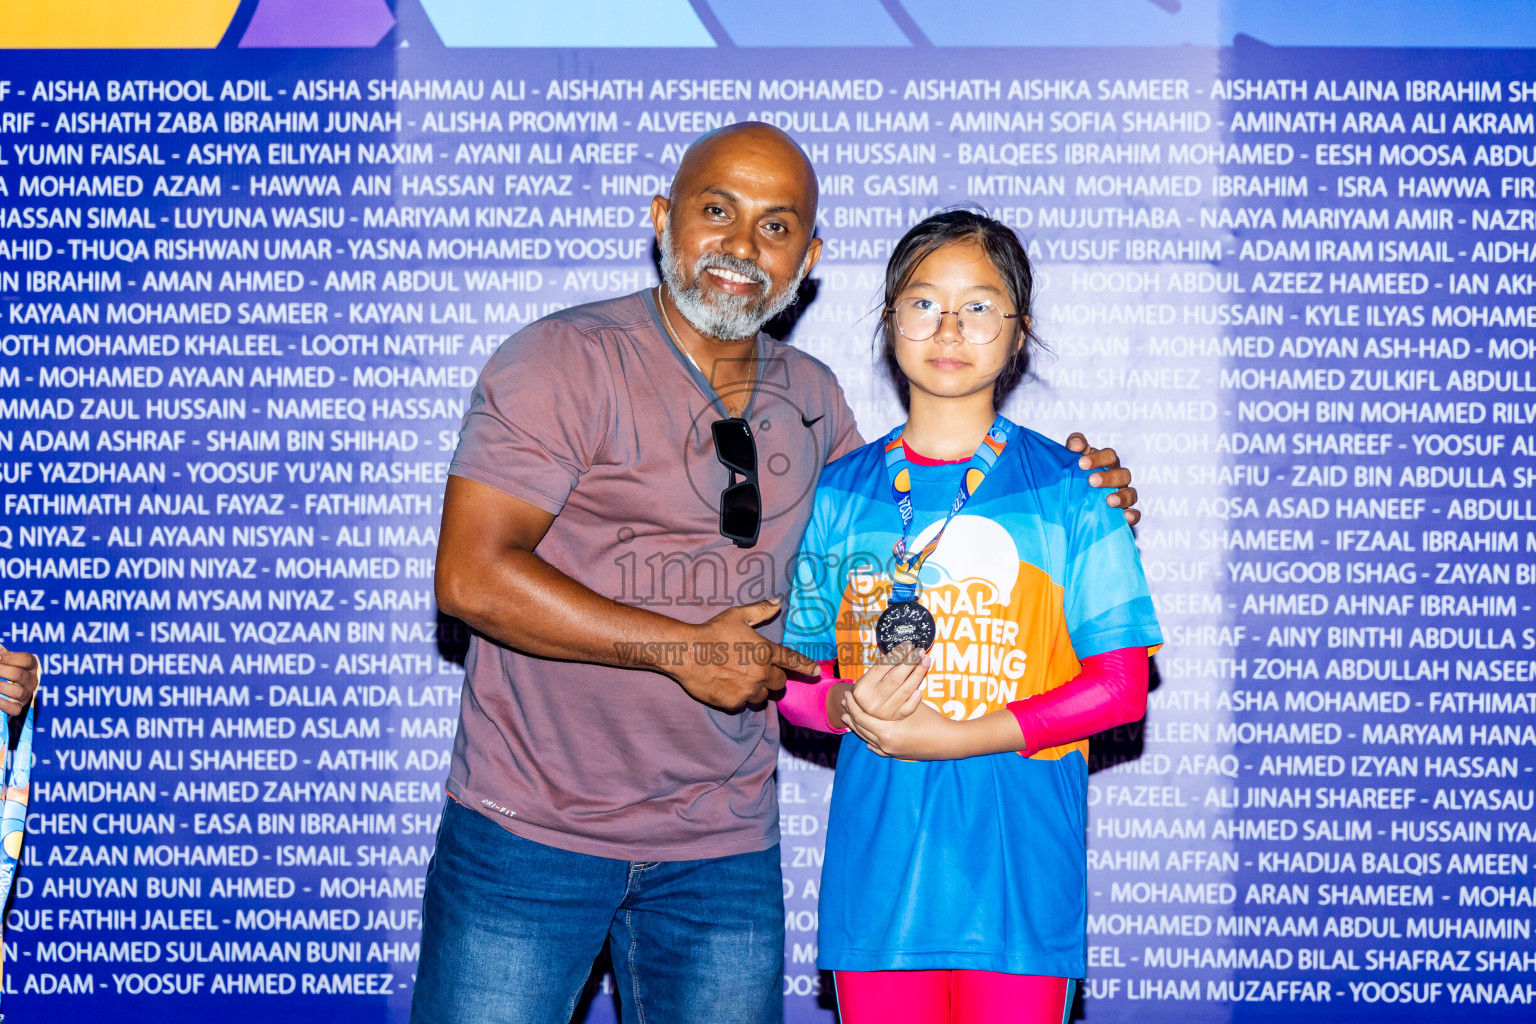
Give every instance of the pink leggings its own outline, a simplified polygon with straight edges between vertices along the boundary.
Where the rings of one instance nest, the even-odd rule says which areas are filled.
[[[835,971],[837,1003],[842,1024],[1065,1024],[1072,1003],[1073,983],[1066,978],[1004,974],[981,970],[930,970],[865,972]]]

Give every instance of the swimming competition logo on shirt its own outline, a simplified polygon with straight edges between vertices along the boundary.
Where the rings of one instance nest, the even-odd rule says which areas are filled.
[[[924,693],[924,702],[953,720],[968,720],[1003,708],[1006,704],[1050,689],[1073,677],[1080,669],[1064,624],[1062,588],[1042,570],[1021,560],[1015,541],[1003,526],[984,516],[959,514],[951,521],[939,545],[924,565],[918,599],[935,618],[936,632]],[[874,627],[893,587],[888,573],[850,573],[836,627],[841,668],[851,679],[860,676],[879,656]],[[918,550],[941,528],[941,520],[921,532],[911,545]]]

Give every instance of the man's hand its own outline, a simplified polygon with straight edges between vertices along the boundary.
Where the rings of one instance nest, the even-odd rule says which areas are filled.
[[[859,679],[851,689],[862,712],[879,719],[894,721],[909,717],[922,702],[921,688],[931,661],[923,652],[918,651],[909,643],[902,643],[883,655]]]
[[[781,609],[781,602],[775,598],[725,610],[698,627],[681,665],[668,672],[694,699],[724,710],[735,711],[747,704],[766,701],[771,693],[785,687],[787,671],[814,676],[820,671],[818,663],[786,647],[765,639],[752,628],[772,619]]]
[[[40,660],[33,654],[0,650],[0,708],[13,717],[21,714],[33,698],[40,682]]]
[[[898,720],[883,719],[871,714],[861,706],[856,693],[850,693],[846,699],[843,720],[866,744],[871,751],[882,756],[911,760],[928,760],[947,759],[967,756],[957,748],[965,725],[950,720],[926,704],[921,703],[907,716]]]
[[[1133,507],[1137,500],[1137,492],[1131,485],[1131,470],[1120,466],[1118,455],[1113,448],[1097,449],[1090,446],[1082,433],[1074,432],[1066,439],[1066,448],[1080,454],[1079,467],[1084,470],[1096,471],[1089,478],[1090,486],[1116,489],[1105,498],[1110,507],[1121,508],[1128,525],[1135,526],[1141,517],[1140,511]]]

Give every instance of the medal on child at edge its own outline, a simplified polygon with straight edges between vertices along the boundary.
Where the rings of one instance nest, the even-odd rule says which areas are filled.
[[[949,524],[979,487],[1005,447],[1011,423],[999,414],[971,459],[944,523],[934,537],[916,554],[910,552],[907,539],[914,516],[911,499],[911,475],[901,438],[904,425],[895,429],[886,439],[885,460],[894,498],[903,523],[903,536],[894,547],[891,598],[874,626],[876,642],[883,655],[903,642],[910,642],[914,648],[925,651],[931,647],[937,634],[934,617],[916,598],[922,565],[937,547]]]

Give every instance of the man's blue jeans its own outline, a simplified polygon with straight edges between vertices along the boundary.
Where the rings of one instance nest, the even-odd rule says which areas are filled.
[[[624,1024],[776,1024],[782,1019],[783,911],[779,849],[707,860],[641,863],[607,859],[561,850],[515,836],[484,816],[448,800],[426,880],[420,962],[412,1003],[411,1024],[567,1024],[604,941],[609,938]]]

